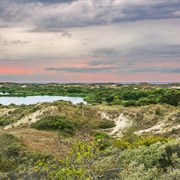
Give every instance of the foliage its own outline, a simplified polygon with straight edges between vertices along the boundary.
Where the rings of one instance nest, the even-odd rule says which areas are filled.
[[[158,178],[165,177],[165,175],[169,170],[172,174],[170,175],[174,176],[174,172],[180,172],[178,169],[179,169],[180,156],[180,142],[178,141],[170,141],[170,142],[163,144],[160,142],[158,142],[149,146],[139,146],[138,148],[132,149],[127,150],[122,152],[118,161],[122,163],[123,169],[120,173],[120,174],[122,178],[126,176],[128,180],[129,179],[134,179],[132,178],[139,179],[148,179],[148,175],[152,180],[153,178],[153,172],[154,174],[154,179]],[[169,179],[173,179],[172,177]]]
[[[4,134],[0,135],[0,140],[1,144],[0,149],[0,171],[4,172],[9,171],[16,168],[18,164],[17,162],[17,158],[19,155],[21,147],[18,142],[16,138],[13,135],[9,134]]]
[[[114,121],[106,120],[102,120],[99,124],[99,126],[98,127],[102,129],[106,129],[115,127],[115,122]]]
[[[110,105],[116,105],[120,104],[126,106],[126,107],[131,106],[142,106],[152,104],[160,104],[164,103],[176,106],[178,106],[180,102],[180,89],[176,89],[168,88],[172,86],[171,84],[165,85],[151,85],[147,83],[141,84],[133,84],[127,85],[111,84],[105,83],[107,84],[64,84],[66,85],[60,84],[16,84],[11,83],[7,84],[3,84],[0,88],[0,92],[5,93],[0,95],[1,96],[26,96],[43,95],[47,95],[68,96],[83,97],[87,102],[92,103],[97,103],[99,104],[106,103]],[[4,94],[8,92],[10,94]]]
[[[32,127],[43,130],[59,130],[61,135],[70,136],[76,135],[76,137],[67,138],[63,136],[63,140],[66,141],[66,145],[57,146],[60,153],[58,157],[53,157],[34,152],[29,152],[27,147],[23,148],[17,138],[9,134],[4,134],[0,135],[0,179],[4,180],[9,179],[32,179],[36,180],[51,179],[59,180],[72,179],[81,179],[85,180],[96,179],[123,179],[127,180],[142,179],[147,180],[154,179],[165,180],[180,179],[180,141],[154,135],[138,136],[134,134],[134,130],[130,129],[123,133],[123,138],[119,139],[110,137],[104,132],[108,132],[108,128],[114,127],[114,122],[106,120],[99,120],[98,111],[98,106],[84,106],[80,104],[76,106],[67,102],[56,101],[51,104],[53,107],[53,115],[49,110],[50,103],[44,103],[43,105],[31,106],[21,106],[11,105],[11,110],[0,116],[0,125],[5,125],[16,121],[29,114],[41,110],[41,107],[48,109],[41,116],[39,121],[33,124]],[[89,102],[94,103],[108,104],[107,109],[113,108],[120,112],[123,108],[123,113],[129,111],[129,108],[114,105],[135,106],[145,106],[151,104],[169,104],[175,106],[179,106],[180,99],[179,89],[172,89],[161,86],[154,88],[150,85],[146,84],[142,85],[117,85],[113,87],[107,84],[77,85],[41,84],[43,85],[31,84],[24,86],[20,84],[3,84],[0,88],[0,92],[9,93],[9,96],[52,95],[56,95],[81,96]],[[137,123],[143,124],[147,123],[146,117],[152,114],[153,119],[149,118],[150,125],[164,119],[167,114],[164,107],[169,108],[168,112],[172,115],[167,117],[169,122],[172,121],[177,124],[179,123],[179,115],[178,108],[165,105],[151,105],[152,109],[148,110],[149,106],[140,108],[138,107],[133,109],[131,114],[133,118],[137,118]],[[83,139],[79,138],[80,134],[83,134]],[[176,114],[171,113],[176,109]],[[2,108],[10,108],[1,105]],[[115,118],[113,112],[111,117]]]
[[[11,170],[13,170],[17,168],[18,164],[14,159],[2,158],[0,158],[0,172],[7,172]]]
[[[99,145],[101,144],[101,146],[99,146],[99,148],[101,150],[105,150],[106,148],[111,146],[111,140],[109,136],[109,135],[104,132],[96,132],[94,135],[94,139],[95,141],[101,143]]]
[[[18,141],[13,135],[9,134],[2,134],[0,137],[1,146],[0,147],[0,154],[1,156],[5,156],[9,158],[12,158],[10,157],[14,158],[19,155],[20,148],[20,144],[19,146]]]
[[[157,116],[162,114],[160,107],[157,107],[155,110],[155,115],[157,115]]]
[[[65,119],[64,117],[56,115],[46,115],[48,116],[43,116],[40,120],[35,123],[34,123],[30,126],[39,130],[58,130],[63,133],[66,134],[70,135],[74,135],[75,131],[75,124],[71,121]]]
[[[179,166],[180,158],[180,141],[170,141],[166,143],[158,142],[147,146],[141,145],[135,148],[125,150],[120,153],[117,149],[110,147],[107,149],[102,151],[99,147],[101,146],[102,141],[88,141],[78,141],[73,145],[71,147],[69,152],[63,157],[59,160],[49,161],[48,162],[42,161],[37,161],[36,168],[39,173],[42,173],[43,171],[47,172],[49,179],[61,180],[70,179],[93,179],[91,180],[100,179],[126,179],[130,180],[137,179],[143,179],[147,180],[152,179],[162,179],[168,177],[169,180],[174,179],[178,179],[180,174]]]
[[[63,180],[68,179],[86,180],[95,179],[106,179],[105,175],[109,177],[108,170],[114,167],[114,164],[112,160],[107,160],[106,163],[99,161],[98,159],[100,156],[100,151],[99,147],[101,142],[89,141],[83,140],[85,141],[78,141],[73,145],[71,146],[70,151],[65,157],[59,160],[54,160],[53,162],[49,162],[47,163],[43,161],[38,161],[36,167],[38,171],[39,172],[44,171],[48,171],[48,177],[51,179]],[[116,172],[112,172],[111,176],[114,176],[112,175]]]
[[[109,138],[109,135],[104,132],[98,132],[94,134],[94,136],[96,141],[100,139],[100,140],[105,138]]]
[[[142,136],[138,137],[137,135],[133,134],[134,135],[131,137],[132,136],[124,137],[121,139],[123,140],[115,139],[113,143],[114,143],[114,146],[123,150],[127,149],[131,149],[136,148],[140,146],[149,146],[155,143],[160,142],[162,143],[166,143],[171,140],[170,138],[166,138],[159,136],[149,136],[151,135]],[[133,139],[131,138],[133,137]]]
[[[140,137],[139,141],[134,140],[131,144],[132,148],[126,148],[122,149],[116,148],[112,143],[104,149],[100,148],[105,145],[106,141],[114,142],[114,139],[110,138],[107,134],[100,132],[95,134],[95,141],[85,139],[77,140],[73,143],[69,143],[62,139],[64,143],[68,148],[60,148],[60,158],[44,155],[36,153],[31,153],[20,155],[18,151],[9,152],[9,148],[4,148],[18,145],[17,144],[17,140],[13,135],[5,134],[0,138],[7,140],[2,143],[1,152],[0,165],[0,179],[20,179],[27,178],[25,179],[44,180],[44,179],[51,180],[65,180],[69,179],[80,180],[93,180],[100,179],[98,180],[110,179],[114,180],[121,179],[125,179],[129,180],[140,179],[148,180],[161,179],[159,180],[167,179],[171,180],[180,178],[180,142],[177,140],[169,140],[159,137]],[[133,146],[136,142],[137,144]]]
[[[180,102],[180,92],[175,90],[168,90],[170,91],[166,91],[162,97],[160,99],[161,104],[162,103],[166,103],[171,105],[178,106]]]

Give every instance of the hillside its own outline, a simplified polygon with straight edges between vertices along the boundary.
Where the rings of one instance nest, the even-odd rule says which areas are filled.
[[[8,106],[0,105],[0,137],[1,141],[0,154],[0,179],[60,179],[127,179],[131,180],[136,179],[180,179],[180,153],[180,107],[167,104],[154,104],[139,106],[129,106],[101,103],[84,105],[84,104],[73,105],[71,102],[61,101],[56,101],[52,103],[40,103],[33,105],[24,105],[18,106],[12,104]]]

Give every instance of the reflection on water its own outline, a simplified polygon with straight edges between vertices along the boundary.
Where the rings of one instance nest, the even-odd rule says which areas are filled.
[[[12,103],[18,105],[24,104],[26,105],[35,104],[41,102],[52,102],[57,100],[61,100],[70,101],[74,104],[81,103],[81,102],[85,104],[87,103],[84,100],[83,102],[83,98],[79,97],[74,97],[58,96],[28,96],[26,97],[0,97],[0,104],[6,105],[10,105]]]

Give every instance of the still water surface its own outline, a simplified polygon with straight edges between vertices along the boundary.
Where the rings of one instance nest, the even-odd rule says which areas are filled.
[[[35,104],[41,102],[52,102],[57,100],[61,100],[70,101],[74,104],[81,103],[81,102],[85,104],[87,103],[84,100],[83,102],[83,98],[79,97],[75,97],[59,96],[28,96],[26,97],[0,97],[0,104],[6,105],[10,105],[12,103],[18,105],[24,104],[26,105]]]

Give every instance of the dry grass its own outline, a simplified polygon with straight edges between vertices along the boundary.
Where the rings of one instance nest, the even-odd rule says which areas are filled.
[[[3,130],[1,127],[0,132],[0,134],[4,133],[8,133],[12,134],[16,137],[25,145],[25,149],[24,150],[28,152],[39,152],[44,154],[48,154],[58,156],[59,154],[57,150],[58,149],[62,146],[56,141],[57,136],[57,132],[49,131],[39,131],[34,129],[28,128],[30,127],[26,127],[24,128],[13,128],[9,130]]]

